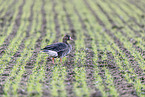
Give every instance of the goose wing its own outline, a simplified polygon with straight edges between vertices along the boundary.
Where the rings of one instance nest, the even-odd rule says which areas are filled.
[[[68,45],[64,43],[56,43],[49,45],[42,49],[43,50],[49,50],[58,52],[63,51],[68,49]]]

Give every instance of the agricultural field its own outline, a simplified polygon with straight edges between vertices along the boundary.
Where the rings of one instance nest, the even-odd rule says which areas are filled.
[[[145,0],[71,0],[0,0],[0,96],[7,97],[23,97],[27,96],[29,97],[33,96],[38,97],[110,97],[145,97],[145,5]],[[54,65],[48,55],[44,53],[40,53],[40,50],[46,46],[53,43],[62,41],[62,37],[67,33],[75,40],[70,42],[73,48],[70,54],[63,58],[63,62],[61,64],[57,58]]]

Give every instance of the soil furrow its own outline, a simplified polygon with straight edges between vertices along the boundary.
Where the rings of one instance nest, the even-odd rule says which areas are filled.
[[[55,8],[57,5],[56,1],[52,0],[53,8],[52,7],[52,12],[54,12],[54,20],[55,26],[56,36],[56,40],[53,42],[58,42],[60,40],[57,40],[61,37],[60,32],[60,27],[58,18],[58,14],[56,10],[55,9]]]
[[[139,23],[137,23],[137,20],[133,17],[128,15],[128,13],[123,10],[120,5],[114,2],[113,3],[117,4],[120,10],[126,14],[126,16],[130,17],[130,20],[133,21],[134,21],[134,22],[137,26],[143,28],[141,27],[145,26]],[[120,19],[122,22],[123,23],[129,27],[138,37],[141,37],[140,33],[137,33],[139,32],[135,30],[129,25],[128,24],[122,17],[121,19],[120,16],[115,12],[114,14],[119,17]],[[109,6],[111,9],[115,11],[111,6]]]
[[[51,96],[50,85],[50,80],[52,77],[53,69],[52,71],[53,67],[53,66],[49,64],[52,64],[50,59],[47,59],[45,69],[45,78],[43,83],[42,94],[43,92],[43,97],[46,97]]]
[[[114,84],[120,95],[121,96],[128,97],[126,96],[131,97],[137,97],[137,94],[134,88],[133,84],[131,84],[127,82],[126,81],[121,75],[121,71],[119,71],[119,70],[116,63],[114,61],[114,57],[111,52],[107,52],[107,56],[108,60],[107,65],[108,63],[108,68],[113,78]]]
[[[112,37],[112,38],[114,41],[118,46],[126,55],[127,58],[128,56],[129,61],[132,65],[132,67],[133,67],[135,71],[138,76],[142,76],[142,70],[138,65],[138,64],[134,59],[134,58],[131,54],[123,45],[117,37],[109,31],[110,30],[105,29],[106,33],[111,37]],[[94,11],[93,9],[92,11],[92,9],[86,0],[84,0],[84,1],[86,5],[90,10],[93,14],[93,16],[94,14],[96,18],[97,16],[96,20],[97,19],[98,22],[99,20],[99,24],[102,25],[104,26],[102,27],[107,27],[105,25],[99,18]]]
[[[13,56],[14,58],[7,64],[9,64],[8,67],[7,66],[3,74],[6,74],[6,72],[9,73],[6,71],[9,71],[10,73],[11,69],[12,67],[13,69],[14,64],[11,62],[15,62],[19,56],[20,58],[21,56],[20,52],[22,52],[25,46],[24,45],[25,40],[26,41],[28,37],[25,37],[22,41],[18,49],[18,51],[16,51],[16,52]],[[31,26],[33,24],[29,25],[31,24],[28,25]],[[27,30],[30,31],[32,29]],[[31,17],[30,15],[29,19]],[[23,34],[23,33],[22,32],[22,34]]]
[[[97,54],[98,58],[97,63],[98,63],[99,73],[97,73],[101,76],[103,85],[104,85],[104,90],[105,92],[109,91],[109,89],[106,84],[105,81],[106,80],[105,73],[105,69],[104,71],[102,67],[106,66],[107,64],[106,63],[107,61],[106,60],[102,60],[102,59],[104,52],[102,50],[98,49],[97,48],[98,52],[98,56]],[[113,96],[109,94],[108,96],[112,97],[110,96]]]
[[[34,5],[34,1],[30,8],[30,15],[28,19],[29,20],[29,24],[28,27],[27,25],[26,36],[22,41],[20,45],[18,51],[13,55],[17,57],[17,53],[19,57],[19,53],[22,52],[25,47],[25,46],[24,42],[29,38],[29,34],[31,30],[33,18],[33,10],[32,10]]]
[[[73,83],[75,74],[73,70],[74,68],[74,64],[73,66],[74,62],[75,53],[75,49],[76,48],[72,47],[72,51],[71,52],[68,56],[67,60],[66,60],[64,65],[65,65],[68,71],[65,81],[66,86],[67,94],[69,97],[74,96],[75,96],[73,92]],[[66,15],[68,26],[69,24],[69,28],[71,36],[74,40],[76,39],[76,29],[75,31],[74,26],[69,14],[67,11],[66,6],[66,2],[63,0],[63,9]],[[72,43],[70,44],[74,46],[75,45],[75,41],[73,41],[74,42],[70,42]]]
[[[107,28],[106,30],[107,34],[113,38],[115,43],[116,43],[121,50],[125,53],[129,60],[132,65],[133,68],[135,68],[136,75],[137,74],[141,76],[142,76],[142,73],[140,72],[144,71],[137,65],[138,63],[138,62],[134,60],[134,56],[131,54],[129,50],[126,50],[128,49],[124,47],[124,46],[118,38],[112,33],[111,34],[111,30],[110,32]],[[110,17],[103,9],[100,5],[98,5],[102,12],[107,16],[108,20],[110,20],[112,25],[114,24],[114,22]],[[105,25],[104,27],[106,27]],[[139,70],[140,70],[140,71],[139,72]]]
[[[8,10],[5,14],[5,15],[0,18],[0,20],[2,20],[2,22],[0,24],[1,28],[2,26],[2,31],[5,25],[6,27],[6,24],[7,20],[10,25],[11,23],[11,19],[12,21],[13,15],[14,13],[10,10]],[[16,4],[17,0],[14,0],[8,7],[8,9],[12,9],[12,7]],[[10,18],[5,18],[8,17]],[[6,34],[6,31],[5,32]]]
[[[145,54],[145,50],[144,50],[135,44],[139,43],[138,42],[132,38],[127,35],[124,31],[120,31],[124,37],[126,37],[128,40],[129,41],[132,43],[132,48],[133,46],[136,50],[137,51],[142,55],[144,56]]]
[[[128,0],[126,1],[134,5],[135,6],[137,6],[135,7],[139,9],[144,12],[145,12],[145,10],[141,7],[140,2],[140,1],[130,0]],[[129,5],[127,4],[126,4],[127,6]],[[141,3],[142,3],[143,2],[141,2]]]
[[[126,36],[127,38],[132,44],[135,49],[141,53],[141,55],[144,55],[144,50],[143,50],[138,46],[136,46],[137,42],[138,41],[136,41],[130,37],[129,38],[128,35],[123,31],[118,29],[122,34],[125,38]],[[120,17],[110,5],[109,4],[109,8],[113,10],[115,13],[114,13],[117,17],[118,15],[118,19]],[[134,30],[134,32],[138,37],[141,36],[138,32]],[[120,18],[121,21],[125,24],[127,24],[124,19]],[[120,10],[121,8],[123,12],[129,17],[129,15],[125,12],[124,11],[121,7]],[[128,25],[128,26],[132,31],[133,28],[132,27]],[[140,26],[136,21],[135,23],[140,27]],[[119,5],[119,7],[120,7],[120,6]],[[135,21],[135,20],[134,19],[134,21]]]
[[[26,35],[26,39],[24,41],[30,36],[30,33],[29,33],[31,30],[33,18],[34,15],[33,10],[35,0],[34,2],[33,0],[33,3],[30,8],[31,8],[30,11],[30,16],[28,20],[29,20],[29,25],[27,26]]]
[[[10,73],[12,69],[10,68],[13,68],[14,64],[15,63],[12,63],[16,61],[18,57],[21,57],[20,51],[21,53],[25,47],[24,41],[25,42],[28,38],[29,37],[25,37],[22,41],[18,49],[18,51],[16,51],[15,55],[14,53],[14,58],[7,64],[9,64],[8,67],[7,66],[3,74],[7,74],[7,72],[9,74]],[[30,27],[27,27],[27,29],[28,33],[29,33],[31,29],[32,23],[30,22],[28,26]],[[31,6],[31,14],[29,18],[29,19],[33,17],[33,14],[32,9],[34,5],[34,2]],[[3,80],[4,82],[5,80],[8,76],[5,77],[4,75]],[[8,72],[8,71],[9,71],[10,72]],[[23,78],[22,77],[22,79],[23,79]]]
[[[123,31],[121,30],[123,29],[118,30],[121,32],[123,36],[127,38],[132,44],[135,49],[141,53],[139,54],[143,54],[144,51],[138,46],[136,46],[136,42],[138,41],[136,41],[130,37]],[[107,12],[104,11],[102,7],[98,4],[98,5],[101,10],[107,17],[110,21],[112,21],[111,23],[113,26],[114,22],[107,13]],[[134,30],[133,29],[132,27],[128,25],[129,28],[135,32],[136,35],[137,33],[138,37],[140,36],[140,34],[138,34],[139,33]],[[121,20],[125,25],[126,23],[122,18]],[[115,14],[119,17],[119,16],[116,12]],[[112,10],[113,10],[113,9],[112,8]]]
[[[19,57],[19,53],[23,51],[25,47],[25,44],[24,44],[27,39],[29,38],[29,34],[32,28],[33,18],[33,14],[34,0],[30,8],[30,15],[28,19],[29,21],[29,25],[27,26],[26,35],[26,36],[22,41],[19,47],[19,49],[15,54],[16,57],[18,55]],[[20,83],[20,87],[18,90],[18,95],[20,93],[22,95],[26,95],[26,92],[22,89],[21,88],[24,88],[27,84],[28,77],[29,73],[29,69],[25,68],[25,72],[22,76]]]
[[[128,2],[132,3],[133,4],[139,9],[144,12],[145,12],[145,10],[140,6],[140,2],[139,4],[138,1],[129,0]]]
[[[20,11],[21,11],[24,3],[23,1],[22,6],[21,4],[19,8],[21,8]],[[15,33],[15,35],[17,30],[15,31],[15,29],[13,29],[13,33],[10,34],[14,34],[14,31]],[[8,42],[8,44],[11,43],[9,41],[10,41],[11,40],[7,41],[4,41],[7,43]],[[21,13],[18,14],[21,16]],[[10,35],[8,37],[12,37]],[[14,26],[16,26],[15,24]],[[6,46],[8,46],[7,44]],[[18,20],[17,19],[17,21],[18,21]],[[14,37],[13,36],[13,38],[14,38]],[[7,38],[7,39],[8,39],[9,38]]]
[[[105,82],[104,78],[105,80],[105,75],[104,77],[105,73],[105,72],[101,67],[100,69],[101,65],[105,62],[102,61],[102,51],[99,50],[98,53],[98,66],[100,70],[99,74],[101,77],[104,84]],[[94,15],[97,20],[98,22],[99,20],[99,24],[103,27],[104,27],[105,30],[105,25],[94,12],[88,4],[87,1],[84,0],[84,1],[87,6],[91,11],[93,15]],[[108,88],[105,86],[105,90],[106,92]],[[97,45],[97,40],[96,43]]]
[[[108,3],[109,8],[114,11],[114,13],[117,17],[118,15],[118,19],[119,17],[123,24],[124,22],[125,26],[127,23],[124,19],[119,16],[119,14],[117,14],[117,13]],[[140,33],[139,33],[133,29],[130,25],[126,25],[139,37],[141,36]],[[120,5],[117,6],[121,9],[119,10],[122,10],[122,13],[123,11],[126,15],[127,16],[131,18],[132,17],[128,15],[128,13],[123,10],[120,6]],[[134,18],[132,18],[137,26],[140,27],[144,26],[138,23],[137,22]]]
[[[134,21],[134,22],[138,27],[143,28],[145,26],[142,24],[138,23],[136,19],[132,16],[130,16],[126,11],[125,13],[125,9],[124,11],[121,6],[117,3],[115,2],[111,2],[117,5],[117,8],[118,6],[120,10],[126,14],[126,16],[130,17],[130,20],[133,21]],[[125,24],[127,24],[127,25],[136,35],[140,37],[141,36],[140,33],[139,33],[135,30],[129,25],[128,24],[124,19],[122,18],[119,19]],[[114,13],[119,17],[120,17],[116,12]],[[110,5],[110,8],[115,11],[113,8],[112,9]]]
[[[81,1],[75,0],[41,0],[43,1],[35,0],[32,1],[20,0],[4,1],[0,1],[0,39],[1,37],[0,48],[0,96],[40,96],[44,97],[53,96],[64,96],[73,97],[77,96],[104,97],[131,97],[131,96],[135,97],[144,96],[145,92],[145,72],[144,68],[145,52],[144,48],[145,48],[144,42],[145,38],[144,31],[145,26],[144,21],[145,17],[144,13],[145,11],[144,6],[145,2],[140,0],[114,1],[110,0],[98,1],[85,0]],[[40,53],[40,49],[47,44],[59,42],[63,34],[69,34],[75,41],[69,41],[72,46],[72,51],[64,58],[65,62],[59,63],[58,59],[55,60],[56,64],[52,64],[49,56],[47,60],[47,55]]]
[[[11,32],[9,35],[5,40],[2,47],[4,51],[6,49],[7,49],[8,46],[17,33],[17,29],[18,30],[20,26],[20,22],[22,21],[20,21],[23,11],[23,7],[25,4],[25,0],[23,0],[22,4],[19,6],[19,11],[15,21],[15,23],[12,30],[12,34]]]
[[[85,65],[84,65],[86,69],[86,71],[87,75],[86,73],[87,83],[88,87],[93,90],[94,88],[95,90],[95,92],[100,94],[97,95],[101,95],[101,91],[100,93],[99,89],[95,89],[94,82],[93,84],[94,80],[94,75],[93,77],[94,71],[94,66],[93,61],[94,53],[92,49],[92,45],[90,44],[92,41],[92,39],[88,33],[88,31],[84,22],[79,12],[78,13],[78,9],[75,7],[74,6],[74,10],[76,14],[79,18],[79,20],[82,26],[82,28],[84,32],[85,38],[84,43],[85,41],[85,46],[84,50],[86,54],[85,59],[86,57]],[[94,94],[91,94],[92,97]]]
[[[104,12],[104,10],[101,6],[100,4],[96,3],[96,4],[100,9],[102,13],[104,13],[108,20],[112,25],[113,26],[117,25],[115,23],[110,17],[107,13],[105,10]]]
[[[40,32],[41,34],[39,38],[38,38],[34,47],[34,52],[30,58],[29,62],[26,63],[28,64],[24,67],[27,68],[32,69],[33,67],[33,65],[36,61],[37,56],[39,52],[42,39],[46,34],[46,21],[44,7],[45,3],[44,0],[43,1],[43,3],[41,9],[42,19],[42,23]],[[27,34],[28,36],[30,35],[28,34]]]
[[[42,4],[42,6],[41,6],[41,14],[42,14],[42,25],[41,25],[40,33],[41,33],[40,37],[36,40],[36,44],[35,43],[34,50],[33,51],[35,52],[32,55],[30,58],[29,62],[27,63],[26,69],[28,67],[29,68],[29,65],[31,65],[30,68],[32,69],[33,67],[32,65],[36,62],[36,58],[38,54],[39,53],[40,47],[41,46],[42,38],[45,37],[46,34],[46,18],[45,18],[45,10],[44,10],[45,1],[44,0],[42,1],[43,4]],[[29,34],[28,35],[29,35]],[[31,67],[32,66],[32,67]]]
[[[27,87],[26,86],[27,86],[27,83],[29,78],[29,75],[31,75],[32,74],[32,70],[33,70],[34,64],[36,63],[36,58],[37,58],[40,49],[40,45],[41,45],[42,38],[46,35],[46,18],[45,18],[45,10],[44,10],[45,1],[44,0],[42,1],[43,4],[42,4],[42,7],[41,7],[41,14],[42,14],[42,25],[41,25],[41,30],[40,30],[40,33],[41,33],[40,37],[36,40],[36,43],[34,47],[34,50],[33,50],[34,52],[33,52],[32,56],[29,58],[29,61],[26,63],[26,66],[25,66],[25,73],[22,75],[22,78],[20,83],[20,86],[22,86],[23,89],[19,89],[18,93],[26,95],[28,93],[25,90],[27,90]],[[31,22],[31,23],[29,23],[29,25],[27,26],[27,32],[26,33],[27,33],[25,39],[23,41],[27,40],[29,37],[30,36],[30,33],[29,33],[32,27],[32,21],[33,21],[33,10],[32,10],[34,5],[35,0],[31,6],[31,9],[30,10],[31,10],[31,14],[28,20]],[[43,62],[41,62],[43,64]],[[24,91],[23,89],[25,89]],[[23,48],[24,46],[22,47]],[[22,44],[23,45],[23,44]]]
[[[68,22],[70,31],[73,31],[74,29],[74,27],[70,18],[72,16],[69,14],[68,13],[66,10],[66,8],[64,4],[65,4],[65,1],[63,0],[63,9],[66,15],[67,21]]]
[[[2,4],[6,2],[8,2],[6,0],[2,0],[0,6],[5,4]],[[5,8],[2,8],[0,11],[1,14],[3,12]],[[1,18],[0,17],[0,19],[1,19]],[[5,1],[5,2],[4,2],[4,1]]]
[[[2,19],[2,22],[0,24],[0,29],[2,30],[0,30],[2,33],[0,34],[2,37],[4,33],[4,35],[7,33],[8,29],[6,26],[9,26],[11,24],[13,16],[14,13],[11,11],[7,11],[5,15],[0,18],[1,21]],[[0,52],[0,56],[2,56],[5,52],[5,50],[4,45],[5,45],[4,43],[1,47]],[[8,7],[8,9],[12,9],[10,8],[15,4],[17,0],[14,0]],[[7,23],[8,21],[8,25]]]
[[[15,64],[11,64],[14,60],[15,59],[11,59],[11,61],[7,64],[9,64],[8,67],[7,66],[3,73],[1,77],[1,86],[3,86],[5,82],[5,81],[7,78],[7,76],[8,78],[11,71],[11,69],[14,65]],[[22,14],[23,13],[20,13],[21,10],[22,12],[23,5],[25,4],[25,0],[20,6],[19,8],[20,8],[18,16],[19,14],[19,17],[16,17],[20,19]],[[13,32],[10,34],[16,34],[16,33],[18,29],[14,29],[13,27]],[[1,94],[5,93],[4,92],[2,87],[1,89],[3,90],[0,90],[1,91],[3,91]],[[8,43],[9,45],[9,41],[10,41],[9,39]],[[6,43],[8,42],[6,41],[5,41]],[[7,36],[10,37],[12,36]],[[16,26],[15,24],[14,26]],[[15,21],[16,23],[16,20]],[[17,19],[17,21],[18,21],[18,20]],[[18,27],[19,27],[19,26],[18,25]],[[14,39],[14,36],[13,37]],[[8,38],[7,37],[7,39],[8,39]]]
[[[93,69],[94,66],[93,65],[92,59],[91,62],[89,64],[91,63],[91,65],[89,66],[90,68],[89,69],[90,69],[90,72],[87,75],[89,77],[89,74],[90,74],[90,80],[91,80],[90,82],[92,83],[90,83],[90,86],[92,86],[93,85],[93,82],[92,81],[93,81],[93,74],[91,74],[92,73],[94,72]],[[102,68],[99,68],[100,69],[99,75],[101,76],[102,80],[104,81],[104,78],[105,76],[104,75],[105,74],[105,71],[104,70],[102,70]],[[90,95],[93,97],[93,95],[96,95],[97,92],[97,96],[102,96],[102,95],[99,89],[95,89],[95,91],[96,93]],[[83,23],[83,21],[80,16],[79,16],[79,19],[82,25],[82,28],[85,29],[84,31],[86,32],[87,30],[86,30],[86,25]],[[88,58],[93,58],[93,55],[94,54],[93,51],[89,51],[90,52],[89,55],[86,56],[87,59],[86,61],[88,60]],[[74,9],[76,11],[76,14],[78,14],[79,15],[78,11],[76,9]],[[87,47],[89,47],[89,48],[93,48],[90,46],[90,44],[88,46],[86,45]],[[98,63],[98,66],[100,66],[101,65],[101,63]],[[107,87],[105,87],[106,90],[105,91],[107,91],[108,88]],[[100,21],[100,23],[102,23],[101,25],[105,25]],[[101,59],[98,60],[99,62],[101,62]],[[91,40],[91,38],[90,39],[88,38],[88,40]],[[85,42],[88,42],[86,41],[87,39],[85,40]],[[102,56],[99,54],[98,56]],[[96,18],[98,18],[98,20],[100,19],[97,17]],[[95,88],[95,87],[92,87],[92,88]],[[89,61],[87,62],[88,63]],[[86,36],[86,34],[85,35]],[[90,57],[90,56],[92,56]],[[88,36],[88,35],[87,35]],[[97,41],[96,41],[97,42]],[[88,51],[87,51],[88,52]],[[99,60],[100,60],[100,61]]]

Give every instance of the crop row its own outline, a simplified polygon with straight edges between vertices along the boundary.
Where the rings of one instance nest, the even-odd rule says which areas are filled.
[[[129,45],[130,44],[130,42],[128,42],[128,40],[126,38],[123,39],[122,43],[124,40],[127,40],[124,42],[124,46],[127,47],[129,49],[129,51],[131,51],[132,54],[135,56],[140,56],[141,59],[141,56],[138,53],[135,53],[136,51],[135,50],[132,50],[132,48],[131,48],[133,46]],[[136,81],[138,82],[136,83],[135,88],[136,88],[139,94],[139,95],[142,95],[142,94],[140,94],[141,93],[141,91],[144,86],[141,85],[141,82],[140,79],[137,78]],[[121,38],[123,35],[116,35],[116,34],[118,34],[118,32],[117,33],[115,31],[112,30],[112,32],[114,32],[114,33],[118,38]],[[135,71],[132,69],[130,68],[127,69],[130,70],[130,72]],[[143,62],[143,61],[139,61],[140,65],[143,63],[140,63],[140,62]],[[113,16],[112,19],[116,19]],[[109,22],[107,23],[107,21],[106,22],[107,24],[109,24]],[[108,25],[108,28],[110,28],[109,25]],[[105,17],[102,18],[104,20]],[[133,34],[130,34],[130,35],[133,35]],[[114,48],[116,48],[116,46]],[[127,60],[126,61],[128,63]],[[129,66],[129,64],[127,66]],[[138,86],[136,86],[138,84]],[[104,3],[101,3],[104,4]],[[102,16],[99,16],[102,17]],[[114,20],[117,21],[117,20]],[[126,46],[125,43],[126,43]],[[106,18],[108,18],[106,17]],[[102,5],[101,6],[102,6]],[[107,11],[108,12],[108,11]],[[111,16],[111,15],[110,16]],[[104,22],[104,21],[103,21]],[[130,50],[131,49],[131,50]],[[125,59],[125,58],[124,58]],[[131,69],[131,70],[130,69]],[[139,83],[140,83],[140,84]],[[140,87],[140,88],[139,88]]]
[[[84,0],[80,1],[76,0],[41,0],[43,1],[35,0],[29,1],[25,0],[23,1],[19,1],[10,9],[8,9],[14,1],[0,1],[0,7],[1,17],[4,17],[7,13],[11,13],[12,17],[7,15],[7,21],[0,20],[0,23],[4,23],[4,26],[0,30],[2,32],[0,44],[5,49],[3,53],[0,54],[0,77],[2,80],[4,95],[9,96],[14,95],[19,96],[24,94],[30,96],[38,95],[39,96],[47,95],[64,97],[69,95],[74,96],[91,96],[97,92],[97,95],[108,96],[116,96],[114,97],[125,95],[134,96],[144,96],[144,91],[145,87],[144,80],[144,75],[145,71],[143,51],[144,51],[144,34],[143,21],[140,25],[140,20],[143,13],[141,9],[137,8],[134,4],[130,4],[129,1],[123,0],[119,3],[116,1],[90,1]],[[76,35],[73,43],[73,51],[67,57],[63,58],[63,61],[60,65],[59,59],[55,59],[55,65],[53,65],[46,54],[40,53],[40,49],[51,43],[62,41],[62,36],[67,33]],[[132,9],[136,9],[133,14]]]

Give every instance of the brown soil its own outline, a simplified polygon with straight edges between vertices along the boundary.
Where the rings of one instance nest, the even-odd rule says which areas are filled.
[[[106,93],[109,89],[106,84],[105,81],[106,80],[105,76],[105,72],[102,68],[102,67],[106,67],[110,72],[114,82],[113,83],[119,94],[119,96],[126,97],[138,97],[135,90],[133,85],[127,82],[123,76],[122,75],[123,71],[119,71],[119,67],[117,65],[114,60],[113,54],[110,52],[105,52],[98,49],[98,57],[99,59],[97,63],[100,71],[99,74],[101,77],[105,86]],[[85,59],[85,63],[83,66],[86,68],[86,72],[87,82],[88,87],[95,90],[95,92],[91,93],[91,97],[102,97],[102,95],[100,91],[94,85],[94,65],[93,61],[94,53],[92,50],[92,45],[90,44],[92,40],[90,36],[87,32],[86,26],[84,22],[77,9],[74,7],[75,14],[78,16],[84,32],[85,40],[85,48],[87,49],[82,49],[86,54]],[[63,66],[67,68],[67,75],[65,81],[66,89],[68,97],[72,97],[76,96],[73,90],[73,82],[75,81],[74,76],[75,78],[75,72],[72,70],[75,68],[74,63],[75,51],[76,29],[75,29],[71,19],[71,15],[67,12],[65,4],[65,0],[63,0],[64,4],[63,5],[63,9],[66,15],[67,21],[69,28],[70,34],[74,40],[74,41],[70,43],[72,44],[73,48],[71,53],[67,56],[67,60],[64,62]],[[45,4],[45,0],[43,0],[43,3],[41,9],[42,19],[42,23],[40,31],[41,35],[36,42],[33,54],[30,58],[25,67],[25,72],[22,76],[22,78],[20,82],[20,87],[18,90],[18,94],[21,96],[27,96],[26,86],[29,79],[29,76],[32,72],[34,65],[33,65],[36,61],[40,48],[42,40],[42,39],[46,34],[46,26],[47,24],[46,19],[46,15],[45,17],[46,12],[44,9]],[[118,46],[126,55],[126,57],[130,60],[128,60],[131,64],[135,71],[135,72],[142,81],[144,83],[145,83],[145,79],[143,74],[142,72],[143,70],[139,67],[137,62],[128,50],[124,46],[118,38],[106,28],[106,26],[101,20],[98,16],[96,12],[92,9],[87,0],[84,0],[84,2],[88,8],[92,13],[95,17],[97,22],[104,28],[106,32],[114,41]],[[16,62],[17,57],[21,57],[20,51],[21,53],[25,47],[24,43],[30,36],[29,31],[30,33],[32,25],[33,17],[33,13],[32,9],[34,5],[34,1],[31,7],[31,11],[29,19],[30,23],[27,28],[26,32],[26,36],[22,41],[19,47],[17,52],[14,54],[13,58],[8,64],[6,68],[3,73],[0,77],[0,95],[4,95],[3,86],[7,78],[8,78],[14,65],[16,65],[12,62]],[[15,25],[14,26],[11,34],[5,39],[5,43],[4,44],[0,49],[0,56],[1,56],[5,53],[3,49],[7,49],[8,45],[9,45],[11,40],[14,38],[21,23],[20,21],[22,13],[22,9],[25,3],[25,0],[22,1],[24,2],[20,5],[18,14],[15,21]],[[53,66],[51,61],[48,57],[45,68],[46,69],[45,73],[45,77],[43,83],[43,97],[47,96],[51,96],[51,94],[49,88],[50,85],[49,80],[52,76]],[[131,41],[130,41],[135,49],[141,53],[139,54],[145,55],[145,51],[144,51],[140,48],[136,46],[136,41],[130,39],[132,38],[128,37],[121,29],[123,28],[117,26],[114,22],[98,3],[98,5],[101,11],[105,14],[112,25],[112,29],[113,28],[119,27],[117,28],[122,32],[124,36],[131,40]],[[60,30],[60,26],[58,18],[58,14],[55,9],[55,6],[57,6],[56,2],[53,0],[52,1],[53,6],[52,10],[54,17],[55,29],[57,33],[56,36],[56,40],[53,42],[58,42],[59,38],[61,38]],[[108,56],[106,60],[102,60],[102,57],[104,54]],[[36,93],[32,93],[32,95],[36,96],[38,94]],[[127,26],[131,29],[136,33],[131,27],[132,26]],[[117,53],[115,54],[119,54],[117,50],[115,48],[114,49]],[[2,25],[6,25],[4,21]],[[41,64],[43,63],[43,59],[40,63]],[[108,96],[113,97],[113,94]],[[15,0],[14,0],[13,4],[17,1]],[[82,65],[78,65],[78,67],[81,67]],[[11,20],[12,16],[11,18],[10,16],[10,22]],[[124,22],[125,23],[126,22],[122,20],[122,22]],[[141,26],[137,24],[136,22],[137,26]],[[97,42],[96,40],[96,44],[98,44]],[[2,9],[0,12],[1,13]],[[50,40],[45,40],[48,41]]]
[[[17,17],[15,21],[17,23],[14,24],[12,33],[6,38],[4,43],[2,47],[2,50],[5,51],[3,50],[7,49],[8,45],[9,45],[11,40],[15,37],[17,31],[20,24],[20,20],[22,13],[22,9],[25,3],[25,1],[23,1],[23,2],[19,7],[19,11]],[[1,81],[0,79],[1,82],[0,83],[1,85],[0,86],[1,86],[0,90],[1,88],[0,93],[3,94],[4,93],[3,88],[3,83],[4,85],[6,78],[7,80],[7,76],[8,78],[12,69],[15,64],[13,63],[15,60],[15,58],[12,58],[12,59],[8,64],[3,73],[4,74],[0,74],[3,76],[0,76]],[[1,57],[5,52],[2,52],[0,53]],[[16,1],[12,3],[13,5]]]

